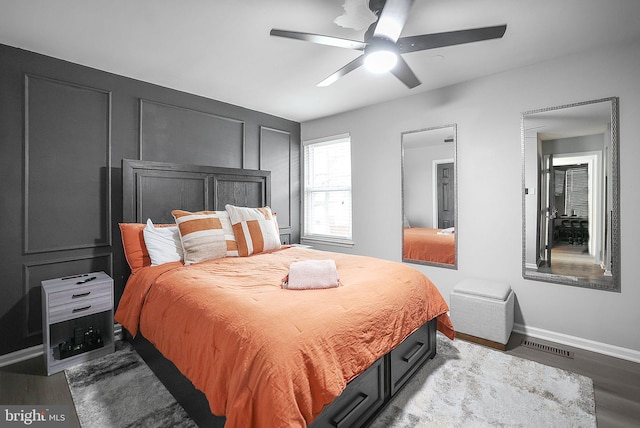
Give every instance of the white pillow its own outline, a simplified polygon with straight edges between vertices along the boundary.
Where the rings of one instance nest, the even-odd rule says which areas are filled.
[[[149,218],[143,232],[145,242],[151,261],[151,265],[155,266],[170,262],[179,261],[183,259],[183,251],[179,231],[177,226],[161,227],[155,227]]]

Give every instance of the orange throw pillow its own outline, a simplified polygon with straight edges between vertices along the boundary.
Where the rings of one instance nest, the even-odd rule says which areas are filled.
[[[151,266],[151,260],[145,244],[143,231],[146,225],[142,223],[120,223],[119,226],[121,231],[121,235],[125,257],[133,275],[135,273],[140,269],[147,266]],[[156,223],[155,227],[164,227],[175,226],[175,224],[165,224],[157,225]]]

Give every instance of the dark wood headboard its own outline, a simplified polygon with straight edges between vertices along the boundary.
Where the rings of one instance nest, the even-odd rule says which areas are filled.
[[[123,222],[144,223],[150,217],[154,223],[173,223],[172,209],[181,209],[189,211],[210,210],[225,210],[225,203],[240,206],[259,207],[271,204],[270,171],[191,165],[184,165],[162,162],[122,159],[123,208]]]

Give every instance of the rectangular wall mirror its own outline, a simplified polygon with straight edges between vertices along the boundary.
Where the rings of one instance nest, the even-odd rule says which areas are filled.
[[[619,200],[618,141],[618,99],[614,97],[537,110],[523,113],[521,119],[522,133],[523,278],[620,292]]]
[[[456,139],[456,124],[404,132],[401,137],[402,155],[403,237],[402,244],[402,261],[407,262],[457,269],[457,232]]]

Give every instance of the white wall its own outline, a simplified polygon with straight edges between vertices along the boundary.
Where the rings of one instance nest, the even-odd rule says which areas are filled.
[[[437,215],[434,215],[434,199],[434,161],[450,160],[454,158],[453,143],[447,144],[405,147],[404,152],[404,164],[403,168],[404,178],[404,212],[412,227],[438,228]]]
[[[302,140],[349,132],[352,137],[354,248],[322,247],[318,248],[373,256],[397,261],[401,260],[401,162],[400,133],[405,131],[453,123],[458,125],[458,136],[459,269],[453,270],[414,265],[432,279],[447,299],[453,286],[463,278],[475,277],[503,280],[511,284],[517,296],[516,311],[517,328],[533,335],[640,361],[640,224],[638,213],[640,209],[640,167],[640,78],[640,40],[630,44],[576,55],[389,102],[302,124]],[[525,280],[521,273],[521,163],[520,112],[612,96],[620,97],[621,238],[622,292],[617,293]],[[348,84],[348,78],[337,84]]]

